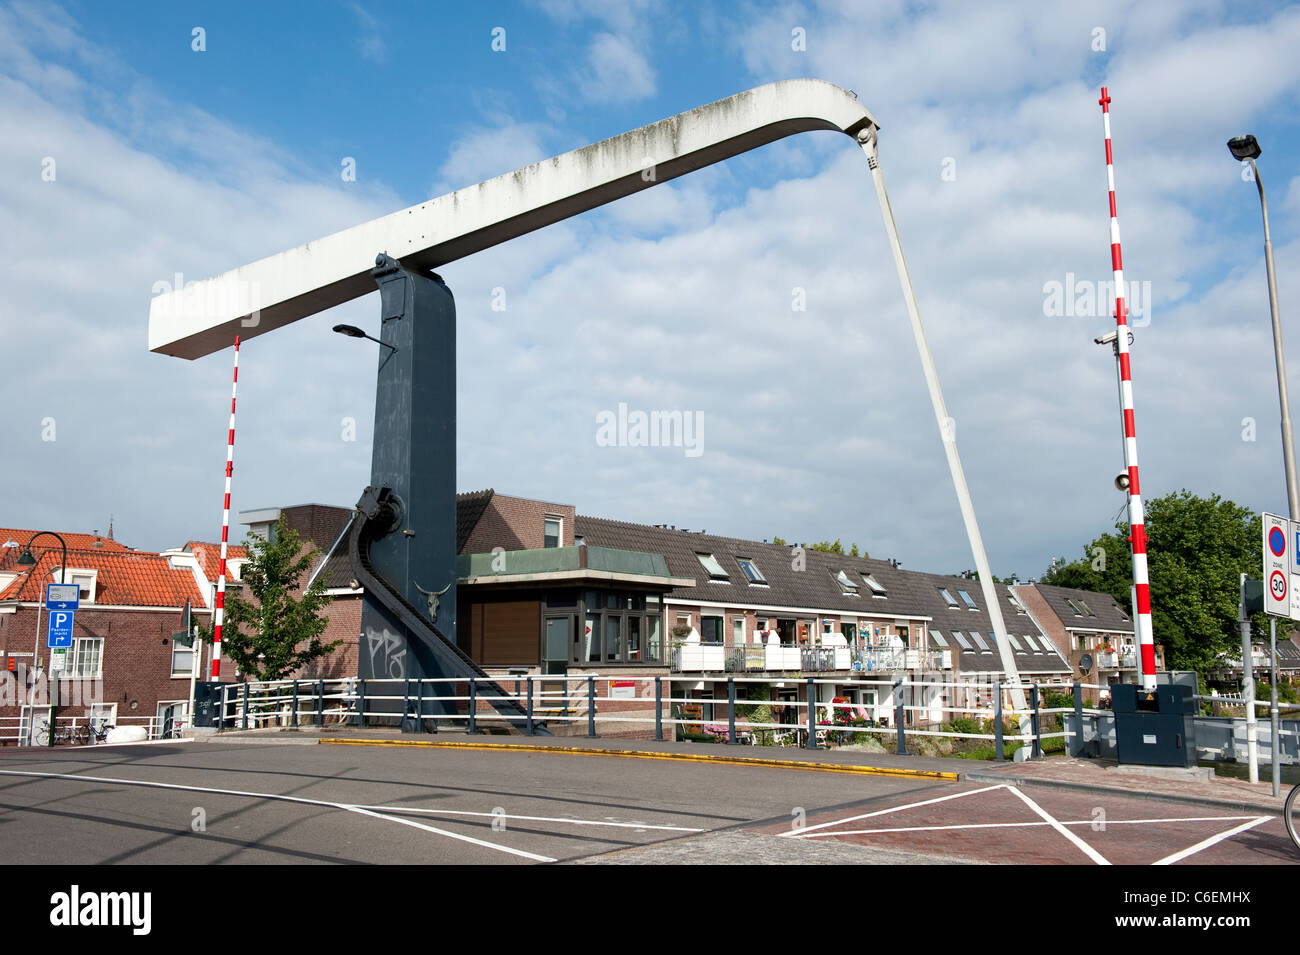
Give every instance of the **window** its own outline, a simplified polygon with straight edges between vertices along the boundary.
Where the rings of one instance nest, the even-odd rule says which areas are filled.
[[[733,617],[733,632],[732,639],[733,645],[738,646],[744,644],[745,640],[745,618],[742,616]]]
[[[873,592],[873,597],[887,598],[887,590],[870,574],[861,574],[862,578]]]
[[[953,637],[961,648],[967,650],[972,650],[973,648],[960,631],[953,631]]]
[[[767,583],[764,577],[751,559],[737,557],[737,561],[743,573],[751,584],[767,585]]]
[[[1021,653],[1025,652],[1022,646],[1014,635],[1008,633],[1008,640],[1015,652]]]
[[[1115,609],[1124,620],[1128,620],[1129,618],[1128,614],[1117,604],[1115,604]]]
[[[977,606],[969,594],[964,590],[959,590],[958,592],[960,596],[970,610],[978,610]]]
[[[1070,608],[1075,616],[1084,616],[1082,611],[1074,601],[1068,598],[1065,598],[1065,602]]]
[[[562,527],[563,523],[562,518],[550,516],[547,516],[544,521],[544,537],[543,548],[557,548],[561,546],[562,542]]]
[[[956,600],[946,588],[939,587],[937,589],[942,598],[945,600],[950,609],[956,609],[958,605]]]
[[[992,651],[981,635],[977,632],[972,631],[970,635],[980,650],[982,652],[987,653]]]
[[[717,560],[713,554],[701,553],[696,553],[697,558],[710,576],[710,580],[718,582],[729,582],[729,576]]]
[[[1029,646],[1034,653],[1040,653],[1041,651],[1037,644],[1030,635],[1025,635],[1024,638],[1025,643]]]
[[[1025,614],[1026,611],[1023,605],[1015,595],[1009,593],[1008,596],[1009,601],[1019,614]]]
[[[859,596],[858,589],[858,585],[852,581],[844,570],[840,570],[835,575],[835,579],[841,590],[844,595],[855,596]]]
[[[189,645],[184,642],[186,634],[178,634],[172,641],[171,677],[190,677],[194,664],[193,637],[189,636]]]
[[[1088,616],[1092,617],[1096,617],[1096,615],[1084,600],[1080,599],[1077,602],[1084,610]]]
[[[931,630],[930,635],[936,645],[942,648],[948,648],[949,644],[940,631],[936,630]]]
[[[75,650],[69,674],[75,677],[99,677],[102,672],[102,660],[103,638],[77,638]]]

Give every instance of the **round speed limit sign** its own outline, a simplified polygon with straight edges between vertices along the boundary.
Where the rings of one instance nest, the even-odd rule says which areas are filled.
[[[1287,595],[1287,582],[1284,574],[1278,571],[1273,571],[1270,577],[1270,590],[1274,599],[1280,601],[1285,600]]]

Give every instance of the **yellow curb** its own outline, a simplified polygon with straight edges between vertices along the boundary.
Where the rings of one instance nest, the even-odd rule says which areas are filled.
[[[440,741],[322,738],[319,744],[403,747],[422,747],[448,749],[538,752],[688,762],[720,763],[745,766],[863,775],[873,775],[958,781],[958,773],[886,767],[847,765],[806,761],[722,755],[666,753],[649,751],[510,743],[483,743]]]

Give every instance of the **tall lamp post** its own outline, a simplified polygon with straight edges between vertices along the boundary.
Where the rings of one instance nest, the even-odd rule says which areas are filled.
[[[1227,145],[1233,157],[1242,162],[1249,162],[1260,199],[1265,241],[1265,259],[1270,305],[1281,418],[1281,426],[1285,472],[1288,496],[1289,516],[1292,520],[1300,520],[1300,491],[1297,484],[1293,430],[1291,424],[1273,253],[1265,193],[1255,160],[1262,152],[1254,135],[1245,134],[1228,141]],[[1278,725],[1279,715],[1276,668],[1276,618],[1271,618],[1272,691],[1270,713],[1273,754],[1273,795],[1280,795],[1278,761]],[[1254,722],[1254,682],[1250,661],[1250,647],[1243,642],[1243,696],[1247,698],[1248,720]],[[1256,758],[1251,747],[1251,783],[1257,780]]]
[[[1261,202],[1265,244],[1265,258],[1269,295],[1281,417],[1281,425],[1290,519],[1300,521],[1300,487],[1297,483],[1293,432],[1291,424],[1273,253],[1265,194],[1255,160],[1262,152],[1254,135],[1247,134],[1228,141],[1227,145],[1233,156],[1240,161],[1249,162]]]
[[[34,566],[37,562],[31,552],[31,544],[38,538],[46,535],[55,537],[60,543],[62,550],[62,560],[60,568],[60,584],[66,584],[67,558],[67,549],[65,540],[56,532],[42,531],[31,536],[17,562],[20,566]],[[44,604],[44,593],[38,582],[38,609],[33,657],[32,684],[32,714],[28,722],[29,734],[28,738],[30,746],[34,738],[36,680],[35,667],[39,655],[41,608]],[[56,706],[54,689],[57,685],[52,676],[52,671],[47,669],[47,680],[51,688],[51,714],[49,738],[48,742],[51,747],[54,741],[53,724]]]

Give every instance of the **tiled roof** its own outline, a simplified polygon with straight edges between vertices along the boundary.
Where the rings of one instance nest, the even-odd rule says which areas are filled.
[[[494,495],[494,490],[490,488],[478,491],[457,494],[457,554],[461,553],[474,529]]]
[[[1111,595],[1103,593],[1036,583],[1031,585],[1042,597],[1067,629],[1095,630],[1116,633],[1134,633],[1133,622],[1118,605]],[[1082,613],[1076,613],[1066,601],[1073,601]]]
[[[668,593],[668,599],[719,602],[738,608],[788,607],[876,617],[929,618],[931,629],[940,631],[954,650],[960,650],[951,631],[978,632],[988,644],[993,627],[977,581],[956,577],[903,570],[886,561],[803,550],[803,569],[797,571],[792,547],[577,515],[575,530],[590,545],[663,554],[673,576],[693,578],[696,586],[676,588]],[[1069,673],[1069,667],[1026,614],[1020,614],[1011,602],[1007,586],[995,585],[1007,630],[1018,638],[1027,633],[1045,650],[1035,654],[1022,640],[1022,650],[1014,652],[1017,665],[1025,673]],[[997,652],[961,651],[962,672],[994,672],[1003,669]],[[714,582],[697,554],[713,555],[727,575],[727,583]],[[737,560],[750,559],[766,581],[766,587],[750,583]],[[835,578],[842,571],[857,587],[857,596],[846,594]],[[869,575],[885,590],[885,597],[875,596],[864,575]],[[958,601],[958,609],[951,609],[939,590],[944,587]],[[976,607],[969,608],[959,594],[964,589]]]
[[[188,541],[184,547],[185,551],[192,553],[196,556],[200,569],[209,580],[217,580],[220,564],[220,544],[197,541]],[[242,546],[227,544],[227,560],[247,558],[247,550]]]
[[[0,528],[0,571],[17,569],[16,562],[26,544],[39,532],[35,530],[12,528]],[[127,552],[131,550],[119,542],[93,533],[68,532],[58,531],[69,549],[94,549],[100,551]],[[62,549],[57,539],[47,533],[33,543],[33,557],[48,549],[61,554]],[[16,546],[2,546],[12,541]]]
[[[204,602],[192,572],[187,569],[173,569],[167,558],[151,553],[89,549],[68,549],[68,565],[70,569],[97,571],[95,604],[105,605],[180,608],[188,598],[194,607],[203,607]],[[55,573],[61,560],[61,550],[44,553],[0,594],[0,600],[35,601],[41,599],[44,582],[58,582]]]

